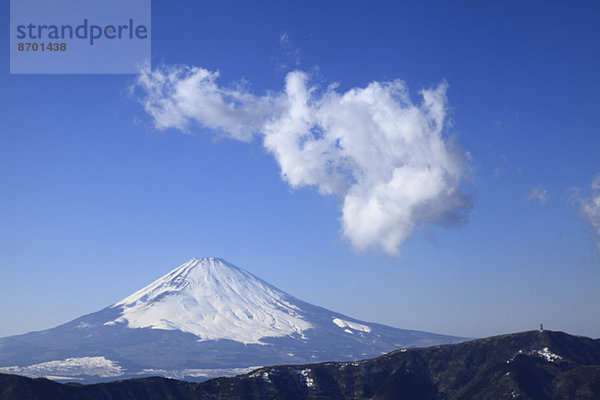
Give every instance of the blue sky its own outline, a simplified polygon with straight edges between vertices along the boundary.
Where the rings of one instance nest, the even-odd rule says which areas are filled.
[[[403,81],[415,106],[422,102],[420,91],[448,83],[443,143],[459,145],[464,163],[459,185],[447,184],[472,200],[460,209],[469,210],[466,222],[451,228],[420,219],[392,255],[376,243],[360,250],[343,230],[342,205],[347,191],[323,195],[313,185],[293,187],[281,175],[281,164],[264,145],[262,132],[242,142],[191,117],[185,133],[175,127],[160,130],[142,103],[149,98],[132,75],[9,75],[8,3],[2,5],[0,100],[3,123],[0,138],[0,336],[48,328],[114,303],[194,256],[220,256],[301,299],[362,319],[407,328],[474,337],[533,329],[542,321],[547,328],[600,338],[600,257],[598,216],[592,207],[600,194],[591,186],[600,172],[598,127],[600,112],[600,49],[599,6],[592,2],[504,2],[493,5],[479,2],[232,2],[167,2],[154,0],[152,4],[152,67],[194,66],[221,73],[215,82],[222,90],[242,90],[255,98],[282,95],[289,72],[304,71],[318,98],[335,82],[339,94],[377,82]]]

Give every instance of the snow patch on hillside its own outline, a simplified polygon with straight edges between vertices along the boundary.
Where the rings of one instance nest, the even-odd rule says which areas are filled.
[[[361,324],[355,322],[351,322],[338,318],[334,318],[332,322],[336,325],[341,328],[349,328],[355,330],[369,333],[371,332],[371,328],[369,326]]]
[[[534,352],[540,357],[544,358],[547,362],[552,362],[563,359],[562,358],[562,357],[556,354],[550,352],[548,347],[544,347],[542,350],[538,350]]]
[[[109,360],[102,356],[89,357],[69,358],[62,360],[56,360],[22,367],[16,366],[4,367],[0,367],[0,372],[4,373],[21,375],[31,377],[47,377],[50,379],[70,379],[65,376],[74,376],[81,375],[96,376],[106,378],[111,377],[115,377],[123,375],[123,370],[116,362]]]
[[[300,377],[305,385],[305,386],[309,387],[309,388],[314,386],[314,379],[310,376],[312,372],[310,368],[309,368],[298,371],[296,371],[297,373]]]

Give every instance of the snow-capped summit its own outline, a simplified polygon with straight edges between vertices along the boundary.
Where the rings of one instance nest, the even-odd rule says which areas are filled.
[[[131,328],[147,328],[173,330],[192,333],[202,340],[228,339],[247,344],[253,343],[261,344],[260,339],[266,337],[281,337],[295,333],[300,334],[313,326],[300,315],[301,310],[291,302],[294,298],[263,281],[246,271],[218,258],[210,257],[192,259],[140,290],[112,306],[114,308],[122,307],[122,315],[106,324],[125,323]]]
[[[379,324],[361,321],[303,301],[282,291],[244,270],[217,258],[196,258],[188,261],[139,291],[106,308],[51,329],[0,339],[0,372],[91,382],[119,378],[158,375],[182,379],[201,380],[211,377],[245,373],[250,367],[280,364],[297,364],[324,361],[351,361],[377,356],[399,348],[418,347],[459,342],[462,338],[394,328]]]

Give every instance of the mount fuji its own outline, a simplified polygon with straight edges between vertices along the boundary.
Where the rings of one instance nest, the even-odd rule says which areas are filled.
[[[200,381],[211,377],[240,374],[260,366],[279,364],[295,364],[325,361],[352,361],[374,357],[400,348],[419,347],[462,342],[467,339],[419,331],[399,329],[379,324],[361,321],[305,302],[278,289],[248,272],[221,259],[212,257],[192,259],[137,292],[106,308],[54,328],[0,339],[0,372],[62,380],[92,382],[153,375]]]

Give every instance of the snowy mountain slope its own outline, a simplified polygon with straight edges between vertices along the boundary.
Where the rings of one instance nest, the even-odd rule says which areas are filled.
[[[88,382],[135,376],[159,375],[193,380],[236,373],[248,367],[278,364],[293,364],[322,361],[350,361],[372,357],[400,348],[417,347],[459,342],[464,339],[412,330],[404,330],[358,320],[302,301],[276,288],[244,270],[217,258],[201,258],[190,260],[141,290],[105,309],[81,317],[53,329],[0,339],[0,371],[40,376],[42,370],[45,376],[73,377]],[[103,360],[89,369],[89,360]]]
[[[177,330],[194,334],[202,340],[228,339],[247,344],[253,343],[261,344],[260,339],[266,337],[281,337],[295,333],[300,334],[313,326],[300,316],[301,310],[290,301],[290,296],[280,291],[247,272],[219,259],[192,259],[143,289],[115,304],[112,308],[123,307],[122,316],[106,324],[124,322],[131,328],[148,328],[171,330]]]

